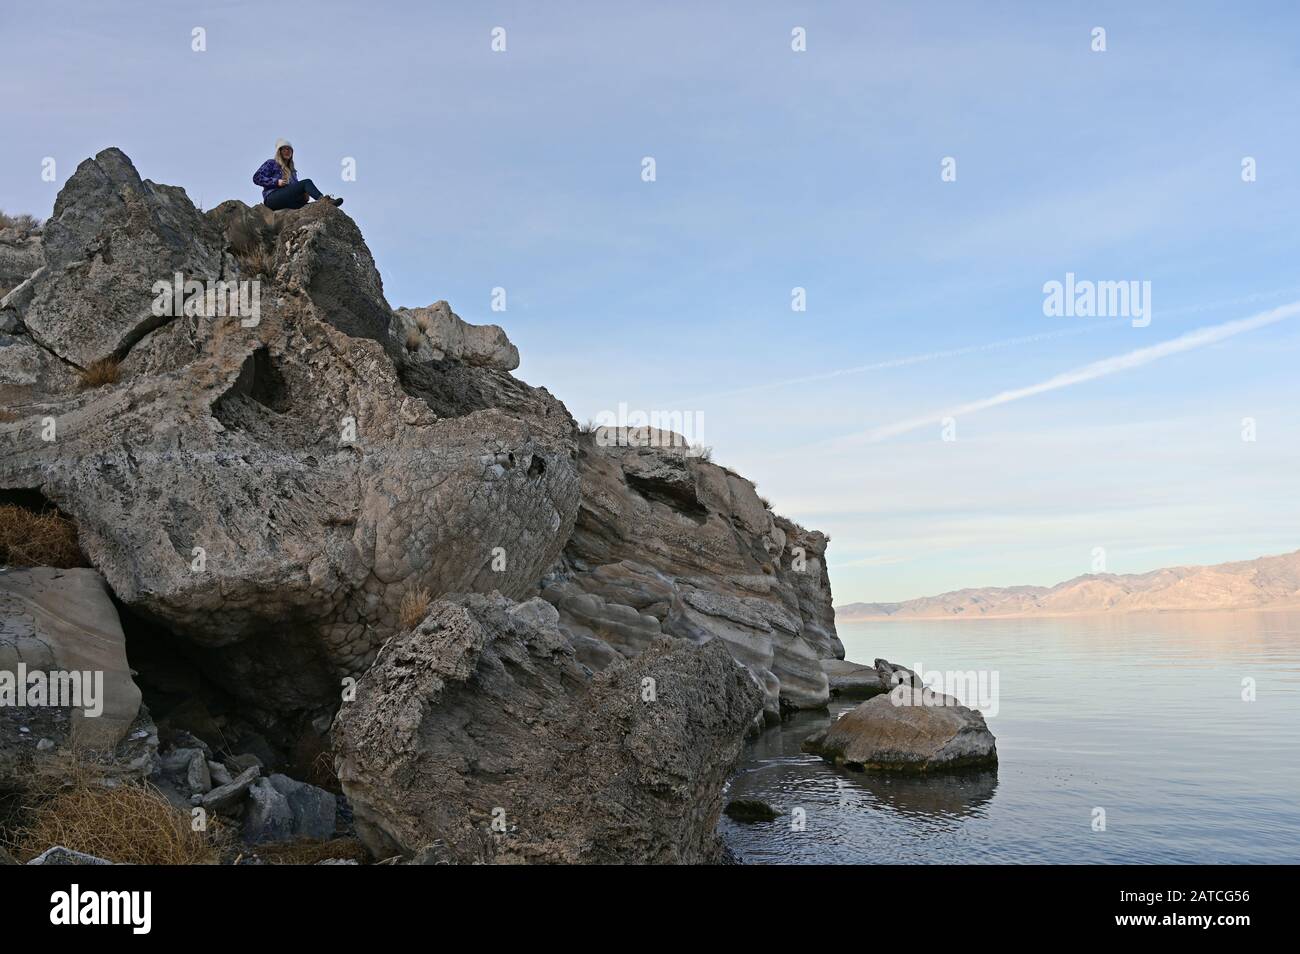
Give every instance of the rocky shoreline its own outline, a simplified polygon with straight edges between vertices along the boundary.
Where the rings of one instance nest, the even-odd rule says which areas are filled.
[[[345,857],[427,862],[710,862],[724,860],[715,831],[725,784],[746,735],[794,710],[824,708],[833,693],[869,693],[877,670],[843,662],[825,563],[826,537],[774,514],[745,479],[668,432],[580,428],[558,398],[513,376],[520,356],[501,328],[464,323],[445,303],[394,310],[356,223],[328,202],[280,214],[232,200],[202,214],[180,188],[144,181],[121,150],[108,149],[77,167],[42,230],[0,238],[0,286],[15,285],[0,301],[0,504],[12,525],[66,527],[77,557],[42,566],[13,541],[0,561],[0,670],[102,673],[104,716],[74,705],[0,706],[0,790],[18,797],[15,819],[0,821],[18,855],[49,856],[32,834],[71,787],[96,797],[147,782],[187,822],[214,860],[249,862],[283,844],[346,845]]]

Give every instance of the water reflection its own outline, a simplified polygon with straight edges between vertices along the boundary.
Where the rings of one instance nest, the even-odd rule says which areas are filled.
[[[868,773],[845,773],[853,783],[870,792],[879,804],[902,814],[951,817],[956,818],[980,814],[980,810],[993,796],[997,786],[997,773],[993,770],[952,774],[939,774],[922,777],[894,775],[890,776]]]
[[[801,713],[749,742],[727,796],[762,799],[783,814],[775,821],[745,826],[723,817],[718,830],[738,858],[751,863],[1241,863],[1295,864],[1300,857],[1300,746],[1300,616],[1292,612],[1080,619],[854,624],[839,628],[851,659],[886,658],[931,669],[993,669],[1000,673],[1000,711],[987,721],[998,740],[998,772],[917,777],[843,771],[800,749],[805,738],[857,703],[839,703],[830,711]],[[1103,834],[1091,827],[1095,806],[1106,806],[1110,823]],[[1256,702],[1242,696],[1245,676],[1258,688]]]

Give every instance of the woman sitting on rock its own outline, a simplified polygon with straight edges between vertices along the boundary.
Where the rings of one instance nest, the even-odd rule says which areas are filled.
[[[262,187],[264,204],[272,210],[299,209],[306,205],[309,199],[331,201],[337,206],[343,204],[343,199],[323,195],[310,179],[299,181],[293,159],[293,147],[288,141],[281,139],[276,142],[275,157],[262,164],[254,174],[253,179],[255,184]]]

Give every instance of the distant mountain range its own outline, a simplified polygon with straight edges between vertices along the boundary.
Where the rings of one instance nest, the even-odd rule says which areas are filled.
[[[1086,574],[1050,587],[1026,586],[972,588],[895,603],[852,603],[836,607],[836,620],[842,622],[887,618],[915,619],[1056,616],[1147,611],[1187,611],[1291,607],[1300,608],[1300,550],[1292,553],[1210,566],[1180,566],[1132,575]]]

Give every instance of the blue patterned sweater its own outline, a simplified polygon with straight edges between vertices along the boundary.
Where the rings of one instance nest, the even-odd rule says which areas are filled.
[[[255,184],[262,187],[264,201],[271,192],[280,187],[279,182],[283,175],[283,171],[276,159],[272,158],[263,163],[252,176]],[[290,175],[289,185],[297,181],[296,168]]]

